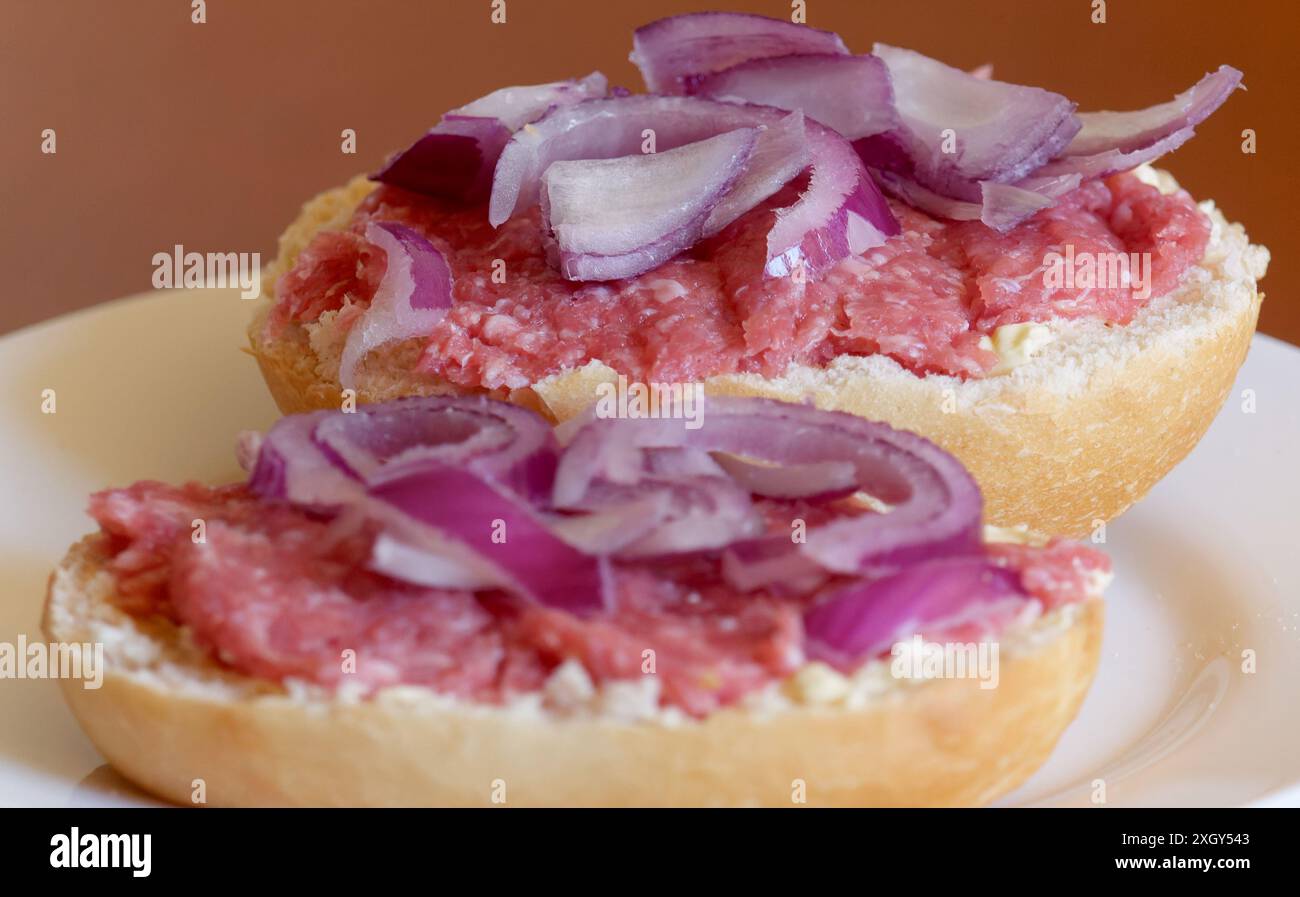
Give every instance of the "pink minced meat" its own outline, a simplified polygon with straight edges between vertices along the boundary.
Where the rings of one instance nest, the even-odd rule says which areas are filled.
[[[581,662],[596,683],[639,680],[645,673],[645,651],[653,650],[661,703],[700,717],[794,671],[803,663],[802,613],[808,601],[759,593],[739,594],[722,583],[716,560],[617,566],[615,607],[587,619],[533,605],[502,593],[431,589],[398,582],[365,569],[374,533],[254,497],[242,485],[218,488],[144,482],[92,496],[90,514],[100,523],[122,609],[140,617],[159,614],[188,627],[197,643],[228,667],[248,675],[276,681],[294,678],[332,687],[353,682],[368,690],[399,684],[423,685],[448,695],[490,703],[539,690],[556,667],[570,657]],[[1047,609],[1086,598],[1089,571],[1110,568],[1105,556],[1074,543],[1058,543],[1044,550],[1011,548],[994,555],[1019,572],[1026,590]],[[343,666],[347,649],[355,652],[355,670]],[[194,539],[194,521],[203,520],[203,541]],[[807,514],[806,506],[791,505],[786,514]]]
[[[345,230],[318,234],[279,283],[272,327],[315,320],[326,311],[370,300],[385,268],[383,254],[361,237],[369,220],[401,221],[421,231],[447,257],[454,277],[453,308],[432,333],[419,367],[426,373],[467,388],[518,388],[596,358],[639,382],[685,382],[731,371],[779,375],[792,363],[823,365],[839,355],[887,354],[914,372],[979,377],[997,364],[996,355],[980,347],[980,338],[1001,324],[1083,317],[1125,324],[1145,301],[1130,287],[1049,289],[1042,271],[1051,252],[1151,252],[1153,297],[1169,292],[1205,251],[1210,223],[1185,192],[1166,196],[1129,173],[1086,184],[1003,236],[977,222],[944,222],[893,201],[903,231],[882,246],[844,261],[820,281],[804,284],[762,277],[766,235],[775,207],[792,201],[798,184],[738,220],[724,232],[644,275],[606,283],[576,283],[563,280],[546,262],[536,207],[493,230],[482,206],[464,208],[382,185],[362,203]]]

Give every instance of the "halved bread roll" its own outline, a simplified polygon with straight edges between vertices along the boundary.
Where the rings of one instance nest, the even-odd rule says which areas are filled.
[[[840,356],[824,369],[796,365],[771,380],[755,374],[723,374],[704,381],[705,392],[723,395],[757,395],[845,411],[925,435],[958,457],[982,485],[988,521],[1000,525],[1028,524],[1033,530],[1078,536],[1121,513],[1142,496],[1195,446],[1225,401],[1250,344],[1262,299],[1256,285],[1267,269],[1268,250],[1250,243],[1241,225],[1229,223],[1210,200],[1200,204],[1213,223],[1207,255],[1188,272],[1181,288],[1146,305],[1127,326],[1112,326],[1096,320],[1055,321],[1048,325],[1053,339],[1031,357],[1011,359],[1007,373],[969,381],[943,375],[918,376],[885,355]],[[309,326],[291,325],[282,336],[268,340],[263,327],[271,299],[263,298],[264,308],[249,330],[250,344],[276,402],[284,413],[339,407],[343,397],[337,371],[346,333],[330,312]],[[416,339],[373,352],[358,369],[358,402],[460,391],[451,385],[412,371],[422,343]],[[499,396],[532,408],[559,422],[593,402],[597,385],[618,377],[608,366],[594,362]],[[359,178],[310,201],[282,237],[276,271],[286,271],[317,231],[342,227],[374,184]],[[1178,187],[1169,174],[1143,167],[1138,175],[1169,193]]]
[[[121,773],[153,794],[187,805],[199,794],[210,805],[550,805],[970,805],[987,803],[1020,784],[1043,762],[1080,706],[1098,663],[1103,611],[1097,596],[1014,626],[1001,637],[997,687],[983,689],[975,679],[897,680],[879,660],[849,679],[813,664],[754,699],[699,720],[673,715],[608,689],[574,710],[559,713],[539,696],[502,707],[458,701],[418,687],[391,688],[367,699],[310,685],[287,687],[226,671],[170,622],[133,617],[119,608],[102,537],[92,536],[75,545],[51,578],[43,625],[47,637],[63,643],[103,643],[106,668],[101,689],[85,689],[78,680],[62,680],[66,700],[93,743]],[[558,671],[546,688],[554,699],[569,686]]]

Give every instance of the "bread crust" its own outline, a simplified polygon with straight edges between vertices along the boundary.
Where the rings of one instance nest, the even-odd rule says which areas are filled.
[[[1202,203],[1214,226],[1208,254],[1175,293],[1150,302],[1128,326],[1110,327],[1099,322],[1054,322],[1055,342],[1008,374],[967,381],[940,375],[917,376],[885,356],[842,356],[823,369],[795,365],[779,378],[740,373],[716,376],[703,382],[707,394],[759,395],[849,412],[927,436],[959,458],[983,487],[987,521],[1002,526],[1026,524],[1035,531],[1081,536],[1125,511],[1189,453],[1222,407],[1250,345],[1262,297],[1256,287],[1267,266],[1267,250],[1250,244],[1241,226],[1230,224],[1211,203]],[[249,332],[252,350],[277,404],[284,413],[340,407],[336,335],[321,327],[312,336],[297,324],[272,341],[263,328],[270,299]],[[409,344],[374,353],[362,364],[357,397],[360,403],[452,391],[449,385],[411,371],[419,345]],[[594,400],[596,386],[617,376],[608,367],[596,362],[500,396],[541,411],[554,421],[567,419]],[[369,186],[356,182],[312,200],[281,242],[281,271],[290,266],[321,220],[338,221],[339,209],[360,200]],[[1178,188],[1170,175],[1145,168],[1146,176],[1166,191]]]
[[[454,701],[409,687],[362,700],[291,691],[224,671],[170,624],[131,618],[117,607],[100,539],[90,536],[74,546],[51,578],[42,629],[54,641],[104,643],[106,668],[101,689],[87,690],[76,680],[61,681],[67,702],[93,743],[123,775],[153,794],[178,803],[191,803],[200,779],[207,805],[450,806],[506,806],[796,806],[801,781],[808,806],[983,805],[1020,784],[1043,762],[1078,709],[1098,663],[1103,615],[1101,600],[1091,599],[1014,651],[1004,649],[997,688],[983,689],[972,679],[898,683],[860,709],[790,704],[768,713],[732,708],[695,722],[623,721],[605,716],[564,717]]]

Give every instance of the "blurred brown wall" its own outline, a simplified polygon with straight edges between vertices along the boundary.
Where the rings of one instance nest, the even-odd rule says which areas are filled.
[[[641,87],[627,58],[632,27],[658,16],[704,8],[732,8],[788,17],[789,0],[686,2],[675,0],[506,0],[507,24],[490,22],[491,0],[208,0],[206,25],[191,24],[191,0],[0,0],[0,268],[9,277],[0,306],[0,332],[151,286],[152,255],[180,243],[196,251],[273,251],[275,238],[305,198],[372,165],[436,120],[441,111],[500,86],[557,79],[600,68],[618,83]],[[1090,23],[1092,0],[807,0],[808,24],[839,31],[854,50],[867,51],[876,40],[915,48],[965,68],[991,61],[1002,79],[1050,87],[1079,101],[1081,108],[1134,108],[1166,99],[1224,61],[1245,70],[1248,93],[1237,93],[1167,164],[1196,196],[1211,196],[1273,251],[1262,329],[1300,343],[1300,249],[1294,224],[1297,66],[1300,6],[1287,0],[1109,0],[1106,25]],[[57,130],[57,155],[40,153],[40,134],[45,127]],[[357,130],[357,156],[340,153],[340,130]],[[1241,131],[1256,129],[1258,154],[1240,152]]]

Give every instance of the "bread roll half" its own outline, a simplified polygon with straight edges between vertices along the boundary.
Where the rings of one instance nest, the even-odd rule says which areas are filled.
[[[62,679],[66,700],[92,742],[123,775],[153,794],[186,805],[201,794],[207,805],[434,806],[710,806],[975,805],[987,803],[1020,784],[1044,761],[1082,702],[1098,662],[1103,613],[1099,597],[1015,625],[1000,640],[997,686],[983,689],[975,679],[899,680],[877,661],[849,680],[812,665],[752,700],[696,721],[605,691],[581,707],[561,712],[539,696],[504,706],[460,702],[417,687],[392,688],[365,699],[306,685],[287,687],[238,675],[222,667],[167,621],[131,617],[118,607],[101,537],[92,536],[75,545],[51,578],[42,628],[55,642],[104,644],[105,669],[100,689],[86,689],[78,679]],[[546,690],[559,691],[556,674]]]
[[[1005,526],[1025,523],[1037,531],[1079,536],[1121,513],[1142,496],[1195,446],[1225,401],[1250,344],[1262,299],[1256,285],[1267,269],[1268,250],[1250,243],[1241,225],[1229,223],[1211,201],[1200,204],[1213,223],[1206,257],[1189,271],[1179,289],[1144,306],[1127,326],[1112,326],[1099,321],[1055,321],[1047,325],[1052,340],[1029,358],[1007,358],[1010,368],[1003,374],[965,381],[945,375],[918,376],[886,356],[841,356],[824,369],[796,365],[777,379],[742,373],[716,376],[703,383],[706,392],[815,402],[818,407],[846,411],[922,434],[957,456],[983,487],[988,521]],[[250,330],[251,346],[277,405],[286,413],[340,406],[339,358],[346,335],[328,312],[317,324],[291,326],[281,337],[268,341],[263,325],[271,300],[263,298],[265,306]],[[456,391],[454,387],[412,370],[422,347],[418,339],[373,352],[359,368],[357,398],[362,402]],[[597,385],[617,377],[607,366],[594,362],[499,396],[533,408],[560,422],[592,402]],[[373,185],[360,178],[311,200],[281,238],[277,271],[287,270],[317,230],[342,227]],[[1168,174],[1144,167],[1138,175],[1168,192],[1178,187]]]

